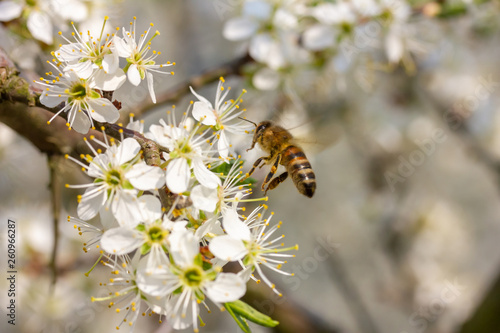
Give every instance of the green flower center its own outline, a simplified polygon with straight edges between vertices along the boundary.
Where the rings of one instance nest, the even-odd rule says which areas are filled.
[[[186,139],[179,141],[176,143],[176,147],[174,148],[170,154],[170,158],[173,159],[181,157],[184,157],[189,158],[189,156],[193,150],[192,148],[189,144],[189,139]]]
[[[148,236],[150,241],[152,242],[161,243],[168,235],[168,231],[162,229],[162,228],[158,226],[154,226],[148,229]]]
[[[204,273],[201,267],[193,266],[184,271],[183,276],[183,280],[186,285],[190,287],[196,287],[200,286],[200,285],[204,279]]]
[[[243,262],[246,266],[247,265],[253,264],[259,260],[257,260],[258,254],[262,252],[262,249],[260,245],[255,242],[251,241],[250,242],[246,241],[243,242],[248,250],[248,254],[244,257]]]
[[[108,172],[106,176],[106,182],[111,186],[117,186],[121,184],[122,180],[122,175],[120,171],[118,170],[113,169]]]
[[[73,99],[81,99],[85,98],[87,94],[86,87],[86,86],[80,83],[76,83],[78,84],[73,85],[70,91],[70,95],[71,95]]]

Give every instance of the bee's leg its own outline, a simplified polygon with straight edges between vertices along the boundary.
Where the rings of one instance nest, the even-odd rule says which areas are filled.
[[[266,163],[261,164],[259,167],[259,169],[263,167],[265,165],[266,165],[267,162],[271,160],[271,156],[267,156],[269,157],[262,157],[262,160]]]
[[[275,174],[281,160],[281,154],[276,155],[276,159],[271,168],[270,172],[266,177],[262,185],[262,190],[264,190],[266,184],[268,184],[271,179]]]
[[[253,140],[252,143],[251,147],[245,151],[249,152],[248,151],[253,149],[255,147],[256,141],[257,140]]]
[[[262,158],[258,158],[251,169],[246,175],[245,179],[251,176],[252,174],[259,165],[263,160],[266,161],[266,157],[260,157]]]
[[[285,172],[280,175],[272,180],[269,184],[265,191],[264,196],[266,196],[268,190],[271,190],[275,188],[281,183],[286,180],[288,176],[288,172]]]

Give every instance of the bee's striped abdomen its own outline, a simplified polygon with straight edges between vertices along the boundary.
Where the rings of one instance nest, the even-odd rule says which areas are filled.
[[[289,175],[292,179],[299,192],[311,198],[315,192],[316,186],[316,182],[315,175],[309,162],[302,149],[296,146],[290,145],[283,151],[282,156],[281,164],[285,166]]]

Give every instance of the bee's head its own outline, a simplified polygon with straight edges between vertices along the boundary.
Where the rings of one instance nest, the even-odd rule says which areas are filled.
[[[262,136],[265,130],[270,126],[271,126],[271,122],[269,121],[261,121],[256,127],[254,134],[253,140],[256,141],[257,141],[258,138]]]
[[[253,140],[255,143],[257,139],[262,136],[265,129],[272,125],[270,121],[263,121],[258,124],[257,124],[254,122],[244,118],[238,117],[240,119],[251,123],[256,127],[255,130],[253,138]]]

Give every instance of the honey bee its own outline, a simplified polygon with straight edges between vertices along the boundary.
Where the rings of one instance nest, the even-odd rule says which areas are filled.
[[[295,185],[300,193],[310,198],[313,196],[316,188],[316,179],[310,163],[301,147],[295,144],[292,136],[289,131],[269,121],[264,121],[258,124],[252,122],[248,120],[243,119],[252,123],[256,126],[251,147],[247,151],[253,149],[256,143],[259,143],[260,147],[269,154],[256,160],[252,168],[247,174],[247,178],[254,172],[257,167],[261,168],[264,164],[272,164],[270,172],[266,177],[262,185],[262,190],[266,192],[275,188],[286,179],[290,175]],[[286,171],[272,180],[280,164],[286,167]],[[268,183],[269,185],[265,188]]]

